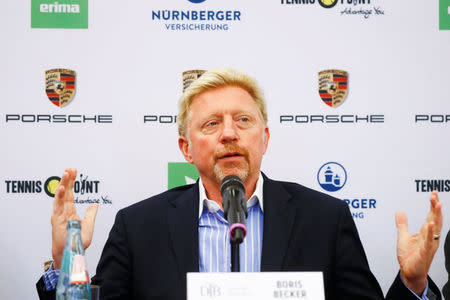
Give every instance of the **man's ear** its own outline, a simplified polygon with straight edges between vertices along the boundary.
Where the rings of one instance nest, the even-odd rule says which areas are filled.
[[[180,136],[178,140],[179,148],[188,163],[193,164],[193,160],[190,151],[189,142],[186,137],[182,136]]]
[[[268,126],[266,126],[264,130],[263,136],[264,140],[264,145],[265,143],[264,148],[265,146],[264,153],[265,153],[267,149],[270,137],[270,134]]]

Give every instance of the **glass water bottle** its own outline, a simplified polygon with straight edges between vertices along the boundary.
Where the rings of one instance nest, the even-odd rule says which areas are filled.
[[[80,221],[76,220],[69,220],[67,223],[67,234],[57,286],[56,291],[56,300],[90,300],[90,281],[87,269],[85,257],[85,252],[82,243],[80,231],[81,229]]]

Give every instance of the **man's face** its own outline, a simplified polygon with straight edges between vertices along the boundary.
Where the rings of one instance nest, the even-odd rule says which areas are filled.
[[[180,148],[188,162],[195,164],[202,178],[206,178],[220,183],[225,176],[232,174],[239,176],[244,182],[248,179],[258,177],[263,154],[267,148],[269,137],[268,127],[264,125],[261,115],[255,102],[248,92],[241,88],[232,86],[227,86],[204,92],[195,97],[190,106],[190,115],[188,123],[189,142],[185,137],[180,137],[179,142]]]

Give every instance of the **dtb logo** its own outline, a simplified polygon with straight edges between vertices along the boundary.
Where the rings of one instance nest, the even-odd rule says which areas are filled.
[[[204,297],[212,298],[216,297],[221,296],[221,291],[220,287],[216,284],[212,283],[208,283],[203,285],[200,287],[200,295]]]

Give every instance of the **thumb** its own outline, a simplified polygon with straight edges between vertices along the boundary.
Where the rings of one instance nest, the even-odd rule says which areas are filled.
[[[89,206],[86,211],[85,216],[81,223],[81,231],[82,235],[83,245],[85,249],[88,248],[91,243],[94,230],[95,221],[98,209],[98,205],[99,204],[95,203]]]
[[[424,247],[426,249],[431,249],[434,241],[433,235],[434,235],[435,222],[429,222],[428,224],[427,222],[426,235]]]
[[[404,237],[409,236],[408,223],[406,215],[403,211],[399,211],[397,212],[396,213],[396,224],[398,232],[398,238],[400,239]]]

